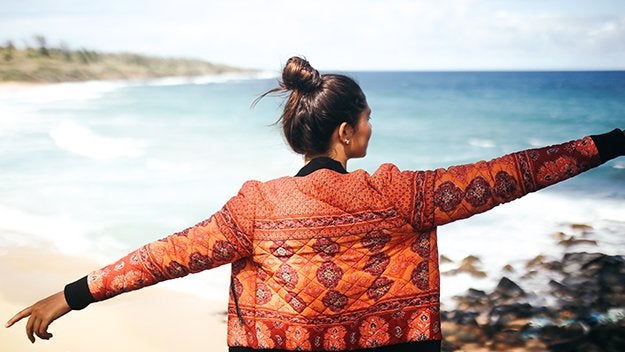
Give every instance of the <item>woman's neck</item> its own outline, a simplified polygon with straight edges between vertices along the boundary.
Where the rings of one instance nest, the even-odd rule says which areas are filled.
[[[334,160],[338,162],[342,165],[344,169],[347,169],[347,158],[342,158],[332,154],[321,154],[319,155],[305,155],[304,158],[305,164],[307,164],[312,160],[316,158],[322,157],[326,157]]]

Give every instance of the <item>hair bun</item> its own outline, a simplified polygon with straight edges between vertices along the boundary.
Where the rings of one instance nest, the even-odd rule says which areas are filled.
[[[322,78],[318,71],[312,67],[308,61],[295,55],[288,60],[283,70],[282,77],[282,84],[285,89],[306,92],[311,92],[321,87],[322,83]]]

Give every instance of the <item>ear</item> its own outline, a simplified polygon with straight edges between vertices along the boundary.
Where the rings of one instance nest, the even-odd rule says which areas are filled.
[[[343,122],[339,125],[338,129],[338,133],[339,141],[343,141],[351,139],[351,138],[353,134],[353,128],[347,122]]]

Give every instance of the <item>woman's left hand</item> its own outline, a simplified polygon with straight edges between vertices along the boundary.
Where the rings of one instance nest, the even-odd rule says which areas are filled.
[[[55,320],[72,310],[67,303],[63,291],[61,291],[40,301],[18,313],[6,323],[5,327],[8,328],[18,321],[29,316],[26,326],[26,332],[31,343],[35,343],[35,335],[42,339],[47,340],[54,336],[48,330],[49,325]]]

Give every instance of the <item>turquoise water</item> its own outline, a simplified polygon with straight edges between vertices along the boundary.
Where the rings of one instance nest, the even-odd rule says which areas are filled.
[[[289,151],[274,123],[280,114],[280,98],[265,98],[252,109],[250,104],[259,94],[275,86],[276,78],[233,77],[225,79],[149,81],[141,83],[95,82],[0,90],[0,250],[16,245],[45,245],[70,253],[88,254],[106,261],[117,258],[137,246],[199,222],[220,208],[247,179],[265,180],[297,173],[303,159]],[[557,143],[625,127],[625,72],[377,72],[349,72],[361,85],[372,109],[373,134],[367,158],[350,161],[348,168],[374,171],[381,163],[392,162],[404,169],[428,169],[487,159],[522,149]],[[441,229],[441,253],[458,260],[469,254],[483,255],[484,265],[495,272],[506,263],[517,263],[541,253],[558,254],[551,233],[566,230],[569,222],[592,223],[599,243],[593,250],[622,253],[625,243],[625,160],[621,158],[579,177],[486,214]],[[226,270],[204,279],[204,285],[227,285]]]
[[[397,162],[410,169],[416,165],[429,168],[493,157],[515,150],[555,143],[585,135],[601,133],[625,125],[625,72],[466,72],[462,73],[370,73],[360,75],[360,82],[367,93],[375,115],[379,115],[373,149],[380,148],[382,152],[375,155],[380,161],[396,156]]]

